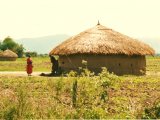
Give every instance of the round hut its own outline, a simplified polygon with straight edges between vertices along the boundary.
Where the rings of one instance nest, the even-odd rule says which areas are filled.
[[[146,70],[146,60],[145,55],[154,55],[155,51],[148,45],[137,40],[129,37],[104,26],[103,26],[98,23],[96,26],[78,34],[68,39],[56,47],[50,52],[50,56],[57,55],[59,56],[59,67],[64,71],[68,71],[73,70],[78,71],[79,67],[83,66],[82,62],[83,60],[87,61],[87,65],[88,69],[97,73],[101,72],[102,68],[102,67],[106,67],[109,71],[114,73],[118,75],[130,74],[139,75],[145,74]]]
[[[12,51],[8,49],[6,50],[5,51],[0,53],[0,61],[15,61],[17,59],[18,55]]]

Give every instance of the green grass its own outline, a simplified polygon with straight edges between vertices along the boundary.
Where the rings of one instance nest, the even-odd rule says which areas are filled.
[[[0,71],[25,71],[26,69],[26,58],[19,58],[15,61],[0,61]],[[50,72],[51,70],[51,65],[50,58],[48,57],[34,57],[36,58],[32,58],[33,62],[33,66],[34,66],[33,70],[36,71],[43,71]],[[156,57],[147,56],[146,58],[146,62],[147,66],[146,70],[150,72],[160,72],[160,57],[156,56]]]
[[[142,76],[127,75],[123,76],[118,76],[107,74],[105,72],[100,74],[102,75],[89,77],[87,76],[75,77],[39,77],[32,77],[5,75],[0,75],[0,119],[60,119],[74,119],[78,118],[83,119],[100,119],[104,118],[109,119],[117,118],[130,119],[140,119],[144,116],[144,112],[146,108],[152,108],[155,103],[160,100],[160,74],[154,74]],[[50,71],[50,65],[49,58],[33,58],[34,68],[35,66],[35,71]],[[160,57],[147,57],[147,72],[160,72]],[[19,59],[12,63],[17,63],[13,66],[9,65],[13,62],[0,62],[0,65],[4,65],[8,66],[7,70],[22,70],[26,63],[25,58]],[[77,89],[73,91],[73,85],[76,79],[77,81]],[[4,69],[0,67],[1,71],[4,71]],[[74,105],[73,105],[73,94],[74,96]],[[22,66],[19,66],[21,62]]]
[[[63,119],[68,118],[103,118],[124,118],[122,119],[131,118],[141,118],[144,112],[144,109],[148,107],[153,105],[153,103],[159,99],[160,93],[160,77],[150,76],[143,76],[139,77],[135,76],[122,76],[117,79],[108,89],[102,88],[101,83],[98,77],[82,77],[78,78],[72,77],[20,77],[0,76],[0,118],[8,117],[13,114],[14,118],[31,119],[35,118],[38,119],[61,118]],[[78,84],[77,101],[76,109],[72,105],[72,87],[74,79],[77,79]],[[108,91],[109,100],[108,98],[105,102],[100,99],[104,89]],[[14,108],[14,113],[9,113],[13,110]]]
[[[19,58],[15,61],[0,61],[0,71],[25,71],[26,69],[26,58]],[[47,71],[47,72],[51,71],[51,65],[50,58],[48,57],[34,57],[32,58],[33,64],[33,71]]]
[[[147,70],[146,68],[147,71],[156,72],[160,72],[160,56],[150,57],[152,56],[147,56],[146,58],[147,62],[146,60],[147,66]]]

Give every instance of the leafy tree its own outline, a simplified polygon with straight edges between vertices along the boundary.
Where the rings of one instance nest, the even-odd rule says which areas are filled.
[[[9,49],[14,51],[15,52],[17,51],[15,50],[18,44],[14,42],[12,38],[8,37],[4,39],[2,43],[1,48],[3,50]]]
[[[25,55],[26,56],[30,55],[32,57],[37,57],[38,55],[38,53],[36,52],[26,52]]]
[[[18,57],[22,57],[24,52],[24,49],[23,45],[20,45],[13,40],[12,38],[8,37],[4,39],[2,43],[0,43],[0,49],[4,51],[4,50],[9,49],[15,52],[16,54],[17,52]]]
[[[24,48],[22,44],[20,45],[18,45],[16,49],[16,52],[17,54],[20,58],[23,57],[24,52]]]
[[[1,47],[2,46],[2,42],[0,40],[0,52],[2,50]]]

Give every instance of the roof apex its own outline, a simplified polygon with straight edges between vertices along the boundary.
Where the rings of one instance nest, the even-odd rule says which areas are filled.
[[[99,19],[97,25],[100,25]]]
[[[52,55],[63,55],[82,54],[101,54],[105,55],[110,54],[115,54],[134,55],[154,55],[155,53],[154,49],[153,49],[148,45],[140,41],[127,36],[120,33],[104,26],[102,25],[98,22],[98,24],[92,28],[86,30],[72,37],[71,37],[53,49],[49,54]]]

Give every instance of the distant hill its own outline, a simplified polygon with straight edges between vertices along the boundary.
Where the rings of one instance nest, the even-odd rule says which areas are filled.
[[[142,39],[138,39],[150,45],[156,52],[156,53],[160,54],[160,38],[140,38]]]
[[[23,44],[23,45],[26,49],[26,51],[35,51],[40,54],[42,53],[43,54],[47,53],[48,54],[53,48],[54,47],[56,46],[68,38],[69,38],[69,35],[63,34],[58,34],[56,35],[46,36],[34,38],[24,38],[16,40],[17,43]]]
[[[53,48],[71,36],[64,34],[58,34],[56,35],[46,36],[34,38],[23,38],[15,41],[21,44],[23,44],[26,49],[26,51],[35,51],[39,53],[44,53],[42,54],[46,53],[48,54]],[[145,43],[149,44],[156,52],[156,53],[160,53],[160,39],[156,38],[137,38],[140,40]]]

